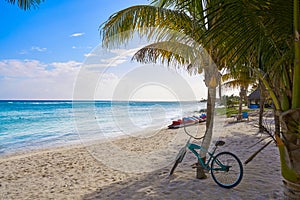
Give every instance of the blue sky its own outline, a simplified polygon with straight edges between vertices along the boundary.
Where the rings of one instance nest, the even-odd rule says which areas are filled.
[[[84,1],[80,0],[47,0],[40,4],[39,8],[26,11],[19,9],[16,5],[12,5],[3,0],[0,3],[0,73],[0,99],[72,99],[77,77],[83,65],[83,64],[97,45],[101,44],[101,39],[99,33],[99,26],[108,19],[109,16],[118,11],[133,5],[150,4],[148,0],[88,0]],[[196,91],[198,99],[206,96],[206,88],[204,88],[201,78],[197,77],[189,77],[183,73],[186,80],[193,88]],[[124,67],[110,69],[105,71],[105,77],[110,77],[114,83],[118,82],[129,71]],[[120,58],[125,58],[130,60],[131,52],[124,56],[124,54],[120,57],[120,53],[125,51],[114,51]],[[103,98],[110,98],[110,95],[103,95]],[[150,93],[141,90],[137,93]],[[101,99],[101,95],[95,95],[96,97]],[[103,58],[101,62],[107,63]],[[101,80],[96,84],[102,84]],[[141,97],[141,99],[147,99],[147,97]],[[127,68],[130,64],[126,62]],[[147,85],[147,89],[152,88]],[[157,88],[157,84],[153,88]]]
[[[45,0],[45,2],[41,3],[38,9],[33,9],[29,11],[20,10],[16,5],[12,5],[3,0],[0,3],[1,10],[0,17],[0,24],[1,28],[0,35],[0,59],[38,59],[47,62],[62,62],[72,60],[80,62],[85,58],[84,55],[101,42],[98,29],[100,24],[106,21],[110,15],[120,10],[133,5],[146,4],[150,3],[146,0],[118,0],[114,2],[110,0],[88,0],[84,1],[80,0],[65,1],[59,0]]]

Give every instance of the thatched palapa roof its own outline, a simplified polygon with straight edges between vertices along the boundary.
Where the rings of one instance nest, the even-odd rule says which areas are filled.
[[[248,97],[248,100],[259,100],[260,98],[260,91],[261,90],[257,89],[255,91],[251,93]]]

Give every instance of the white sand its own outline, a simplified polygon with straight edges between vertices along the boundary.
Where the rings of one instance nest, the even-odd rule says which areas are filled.
[[[224,189],[218,186],[208,174],[208,179],[200,180],[195,178],[195,170],[190,167],[197,159],[189,152],[183,162],[177,168],[173,176],[168,176],[177,152],[187,139],[181,128],[176,130],[163,130],[143,138],[138,136],[125,139],[120,139],[96,145],[84,146],[77,146],[38,151],[19,155],[0,158],[0,199],[132,199],[263,199],[282,199],[282,185],[278,150],[274,143],[270,145],[257,156],[254,160],[244,167],[244,176],[241,183],[233,189]],[[248,122],[226,124],[222,129],[221,139],[227,143],[217,151],[230,151],[234,153],[244,162],[253,152],[263,145],[261,144],[252,148],[248,148],[259,140],[259,135],[254,134],[258,131]],[[118,150],[108,152],[108,146]],[[164,149],[166,145],[170,148],[169,152]]]

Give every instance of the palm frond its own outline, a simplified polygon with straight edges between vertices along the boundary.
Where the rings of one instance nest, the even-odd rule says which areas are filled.
[[[172,10],[149,5],[141,5],[139,6],[133,6],[120,11],[111,16],[107,21],[100,26],[103,46],[107,47],[111,47],[126,43],[130,39],[132,38],[135,33],[137,33],[141,36],[146,36],[150,40],[159,41],[174,40],[175,34],[169,34],[170,30],[173,30],[186,36],[189,36],[196,33],[192,31],[194,31],[196,25],[188,15],[183,12],[179,11]],[[197,35],[201,35],[203,31],[198,27]]]
[[[12,4],[15,4],[16,2],[17,1],[18,7],[24,10],[28,10],[32,8],[37,8],[40,3],[44,1],[44,0],[5,0],[8,2]]]
[[[253,81],[245,80],[234,79],[232,80],[227,81],[224,83],[222,84],[227,87],[238,88],[242,86],[246,87],[247,89],[249,85],[253,83]]]
[[[291,0],[286,1],[278,0],[250,0],[248,1],[232,0],[221,1],[221,2],[213,7],[208,8],[208,10],[221,10],[221,12],[210,12],[216,19],[212,24],[206,35],[206,41],[214,43],[215,47],[221,48],[223,52],[223,57],[229,60],[242,59],[245,57],[249,57],[249,52],[258,52],[259,48],[264,60],[264,64],[271,66],[277,58],[280,58],[285,52],[291,50],[293,40],[291,23],[292,17],[291,12],[292,4]],[[249,59],[256,59],[257,55],[254,53]]]
[[[193,0],[185,1],[187,0],[153,0],[152,3],[154,5],[160,7],[173,9],[174,10],[183,11],[193,19],[196,20],[196,19],[200,20],[196,23],[203,25],[205,24],[204,19],[204,15],[205,1]]]
[[[180,68],[184,67],[188,71],[193,74],[203,73],[201,71],[209,66],[209,56],[205,50],[199,46],[197,49],[192,46],[188,45],[185,43],[173,42],[170,41],[166,42],[160,42],[154,43],[144,47],[137,52],[135,54],[132,59],[144,63],[158,63],[167,64],[168,66],[172,66],[176,68]]]

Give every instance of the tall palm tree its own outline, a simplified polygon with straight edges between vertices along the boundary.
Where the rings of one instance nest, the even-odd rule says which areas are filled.
[[[202,47],[201,35],[205,32],[210,23],[211,18],[204,18],[204,14],[205,6],[212,1],[184,0],[154,0],[151,5],[134,6],[118,12],[110,17],[101,28],[101,33],[103,37],[103,45],[107,47],[111,47],[125,42],[137,32],[141,35],[150,38],[155,39],[154,44],[141,49],[139,53],[134,56],[139,62],[155,62],[160,61],[168,64],[172,64],[176,63],[190,71],[193,71],[197,73],[201,72],[203,66],[199,65],[201,59],[201,53],[193,54],[194,50],[188,51],[177,51],[182,48],[172,49],[172,45],[176,47],[179,46],[174,43],[187,44],[199,52]],[[205,75],[205,82],[208,88],[207,114],[206,133],[202,145],[208,148],[211,141],[213,129],[213,118],[216,94],[216,88],[220,78],[218,70],[212,63],[221,63],[218,59],[218,50],[208,45],[207,51],[212,59],[205,62],[210,67],[204,67]],[[173,34],[171,30],[175,31],[182,34]],[[165,49],[166,42],[170,45]],[[184,45],[180,45],[184,50]],[[202,176],[198,173],[197,177]],[[201,156],[205,158],[206,154]],[[194,41],[191,44],[191,39]]]
[[[206,129],[205,136],[202,145],[208,148],[210,144],[213,131],[213,120],[214,110],[216,98],[216,87],[220,78],[220,74],[216,66],[215,66],[208,61],[211,60],[205,50],[202,49],[201,45],[199,45],[199,48],[192,47],[186,48],[186,45],[181,43],[167,41],[169,42],[162,42],[154,43],[143,48],[138,51],[132,58],[143,63],[153,62],[155,63],[159,60],[163,62],[166,61],[168,65],[176,66],[178,64],[178,60],[187,62],[186,70],[191,73],[196,73],[200,74],[204,70],[205,78],[205,83],[208,88],[207,108],[207,112]],[[200,163],[198,163],[197,168],[197,178],[201,179],[206,177],[205,173],[201,167]],[[206,154],[202,152],[200,152],[200,156],[205,160]],[[173,62],[175,57],[176,62]],[[208,58],[210,60],[205,60]]]
[[[45,0],[4,0],[6,1],[12,4],[13,4],[17,3],[19,8],[24,9],[22,10],[27,10],[32,8],[36,8],[40,3],[44,1]]]
[[[254,64],[259,59],[259,66],[251,66],[268,91],[273,101],[275,109],[275,115],[280,123],[276,123],[276,138],[280,153],[281,167],[282,175],[284,179],[284,191],[288,198],[294,199],[298,199],[300,195],[300,46],[299,35],[300,31],[299,22],[299,0],[250,0],[246,1],[234,0],[221,1],[217,4],[210,8],[210,14],[218,18],[211,28],[205,35],[207,43],[213,41],[215,46],[222,46],[224,54],[223,58],[228,61],[238,58],[242,59],[247,55],[249,60]]]
[[[247,93],[248,87],[256,82],[256,77],[253,76],[251,71],[252,70],[244,66],[247,65],[244,63],[242,64],[238,64],[235,66],[230,68],[228,72],[223,75],[222,76],[223,85],[235,88],[239,88],[238,87],[240,88],[239,96],[240,94],[239,102],[239,106],[238,115],[241,116],[242,112],[242,100],[247,101]]]

